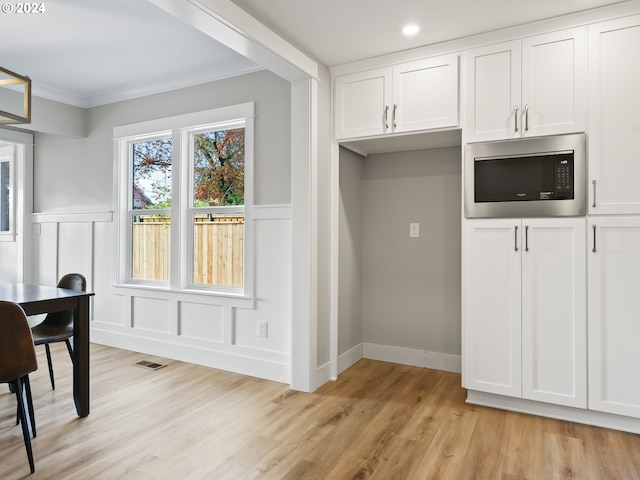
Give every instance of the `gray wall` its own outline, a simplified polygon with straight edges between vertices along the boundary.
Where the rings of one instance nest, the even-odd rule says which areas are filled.
[[[341,354],[359,342],[449,354],[460,355],[461,327],[460,294],[461,243],[461,147],[388,154],[371,155],[365,159],[345,150],[340,151],[340,251],[339,350]],[[420,223],[420,238],[409,238],[409,223]]]
[[[88,109],[88,137],[80,139],[46,133],[36,133],[34,156],[34,212],[103,211],[113,209],[113,127],[153,119],[252,101],[256,101],[255,203],[259,205],[290,204],[290,160],[290,84],[266,70],[260,72],[183,89]]]
[[[461,153],[459,147],[370,156],[365,161],[363,199],[363,342],[404,347],[456,355],[460,355],[461,303],[460,285],[461,255]],[[420,223],[420,238],[409,238],[409,223]]]
[[[365,161],[361,156],[341,147],[339,164],[340,192],[339,219],[339,287],[338,310],[339,321],[338,340],[338,353],[342,354],[362,342],[362,251],[363,235],[362,228],[363,206],[363,181]]]

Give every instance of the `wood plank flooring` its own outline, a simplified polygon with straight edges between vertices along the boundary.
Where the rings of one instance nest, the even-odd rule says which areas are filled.
[[[363,360],[313,394],[290,391],[286,385],[98,345],[91,345],[92,409],[89,418],[77,419],[71,396],[71,363],[63,344],[52,347],[57,389],[51,392],[43,349],[38,349],[40,369],[31,376],[38,435],[33,441],[36,473],[30,476],[20,428],[15,426],[15,400],[4,387],[0,387],[0,479],[124,479],[128,480],[165,479],[315,479],[433,480],[640,479],[640,436],[606,429],[468,405],[457,374],[367,360]],[[143,359],[168,365],[155,371],[132,365]]]

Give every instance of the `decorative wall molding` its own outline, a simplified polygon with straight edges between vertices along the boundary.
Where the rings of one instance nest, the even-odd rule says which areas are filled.
[[[113,222],[113,211],[107,211],[105,212],[68,212],[34,213],[31,216],[32,223],[70,223],[93,222]]]

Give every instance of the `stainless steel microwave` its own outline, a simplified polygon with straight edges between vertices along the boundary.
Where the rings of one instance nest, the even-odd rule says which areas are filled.
[[[466,218],[487,217],[521,217],[576,216],[586,215],[587,206],[586,189],[586,134],[564,135],[519,139],[503,141],[467,144],[465,150],[464,209]]]

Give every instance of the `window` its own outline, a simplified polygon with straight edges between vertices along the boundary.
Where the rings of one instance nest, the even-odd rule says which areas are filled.
[[[4,144],[0,141],[0,234],[8,234],[13,240],[13,231],[14,227],[13,210],[13,163],[15,155],[15,149],[14,145],[8,144]]]
[[[250,294],[252,265],[246,263],[251,244],[251,191],[253,139],[253,104],[245,104],[116,128],[113,133],[117,143],[119,174],[119,221],[121,234],[119,240],[119,282],[180,290],[192,289],[231,294]]]

